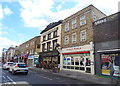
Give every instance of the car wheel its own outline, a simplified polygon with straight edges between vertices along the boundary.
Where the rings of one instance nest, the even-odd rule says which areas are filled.
[[[15,75],[15,73],[13,69],[12,71],[12,75]]]

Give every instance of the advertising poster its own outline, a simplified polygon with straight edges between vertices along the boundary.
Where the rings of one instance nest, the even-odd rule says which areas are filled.
[[[113,61],[113,65],[115,72],[114,71],[114,76],[120,76],[119,67],[118,59],[118,55],[116,54],[111,54],[113,55],[109,54],[102,54],[101,57],[102,62],[101,65],[101,73],[104,75],[110,75],[110,71],[111,70],[107,69],[109,64],[109,60],[112,60]]]
[[[36,55],[34,57],[34,64],[38,64],[38,57],[40,56]]]

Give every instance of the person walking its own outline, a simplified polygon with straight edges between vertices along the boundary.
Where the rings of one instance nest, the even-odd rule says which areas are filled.
[[[107,68],[108,69],[110,69],[110,73],[111,83],[113,83],[113,78],[114,80],[113,74],[114,76],[114,70],[115,72],[113,65],[113,60],[109,60],[109,64]]]

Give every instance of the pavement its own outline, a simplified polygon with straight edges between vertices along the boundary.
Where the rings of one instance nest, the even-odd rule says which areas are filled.
[[[31,69],[29,70],[40,72],[49,73],[60,76],[65,77],[66,77],[79,80],[90,82],[92,84],[112,84],[110,82],[110,78],[99,77],[99,76],[88,74],[80,72],[74,71],[64,70],[60,70],[60,72],[59,73],[55,72],[57,73],[51,71],[53,70],[50,69],[45,69],[33,67],[32,67],[28,69]],[[117,83],[116,82],[115,80],[113,84]]]

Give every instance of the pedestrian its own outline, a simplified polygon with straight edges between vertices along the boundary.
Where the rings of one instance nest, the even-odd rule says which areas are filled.
[[[60,64],[58,64],[58,74],[60,71]]]
[[[44,68],[44,62],[41,62],[42,67],[42,71]]]
[[[114,80],[113,74],[114,76],[114,70],[115,72],[113,65],[113,60],[109,60],[109,64],[107,68],[108,69],[110,69],[110,73],[111,83],[113,83],[113,78]]]

